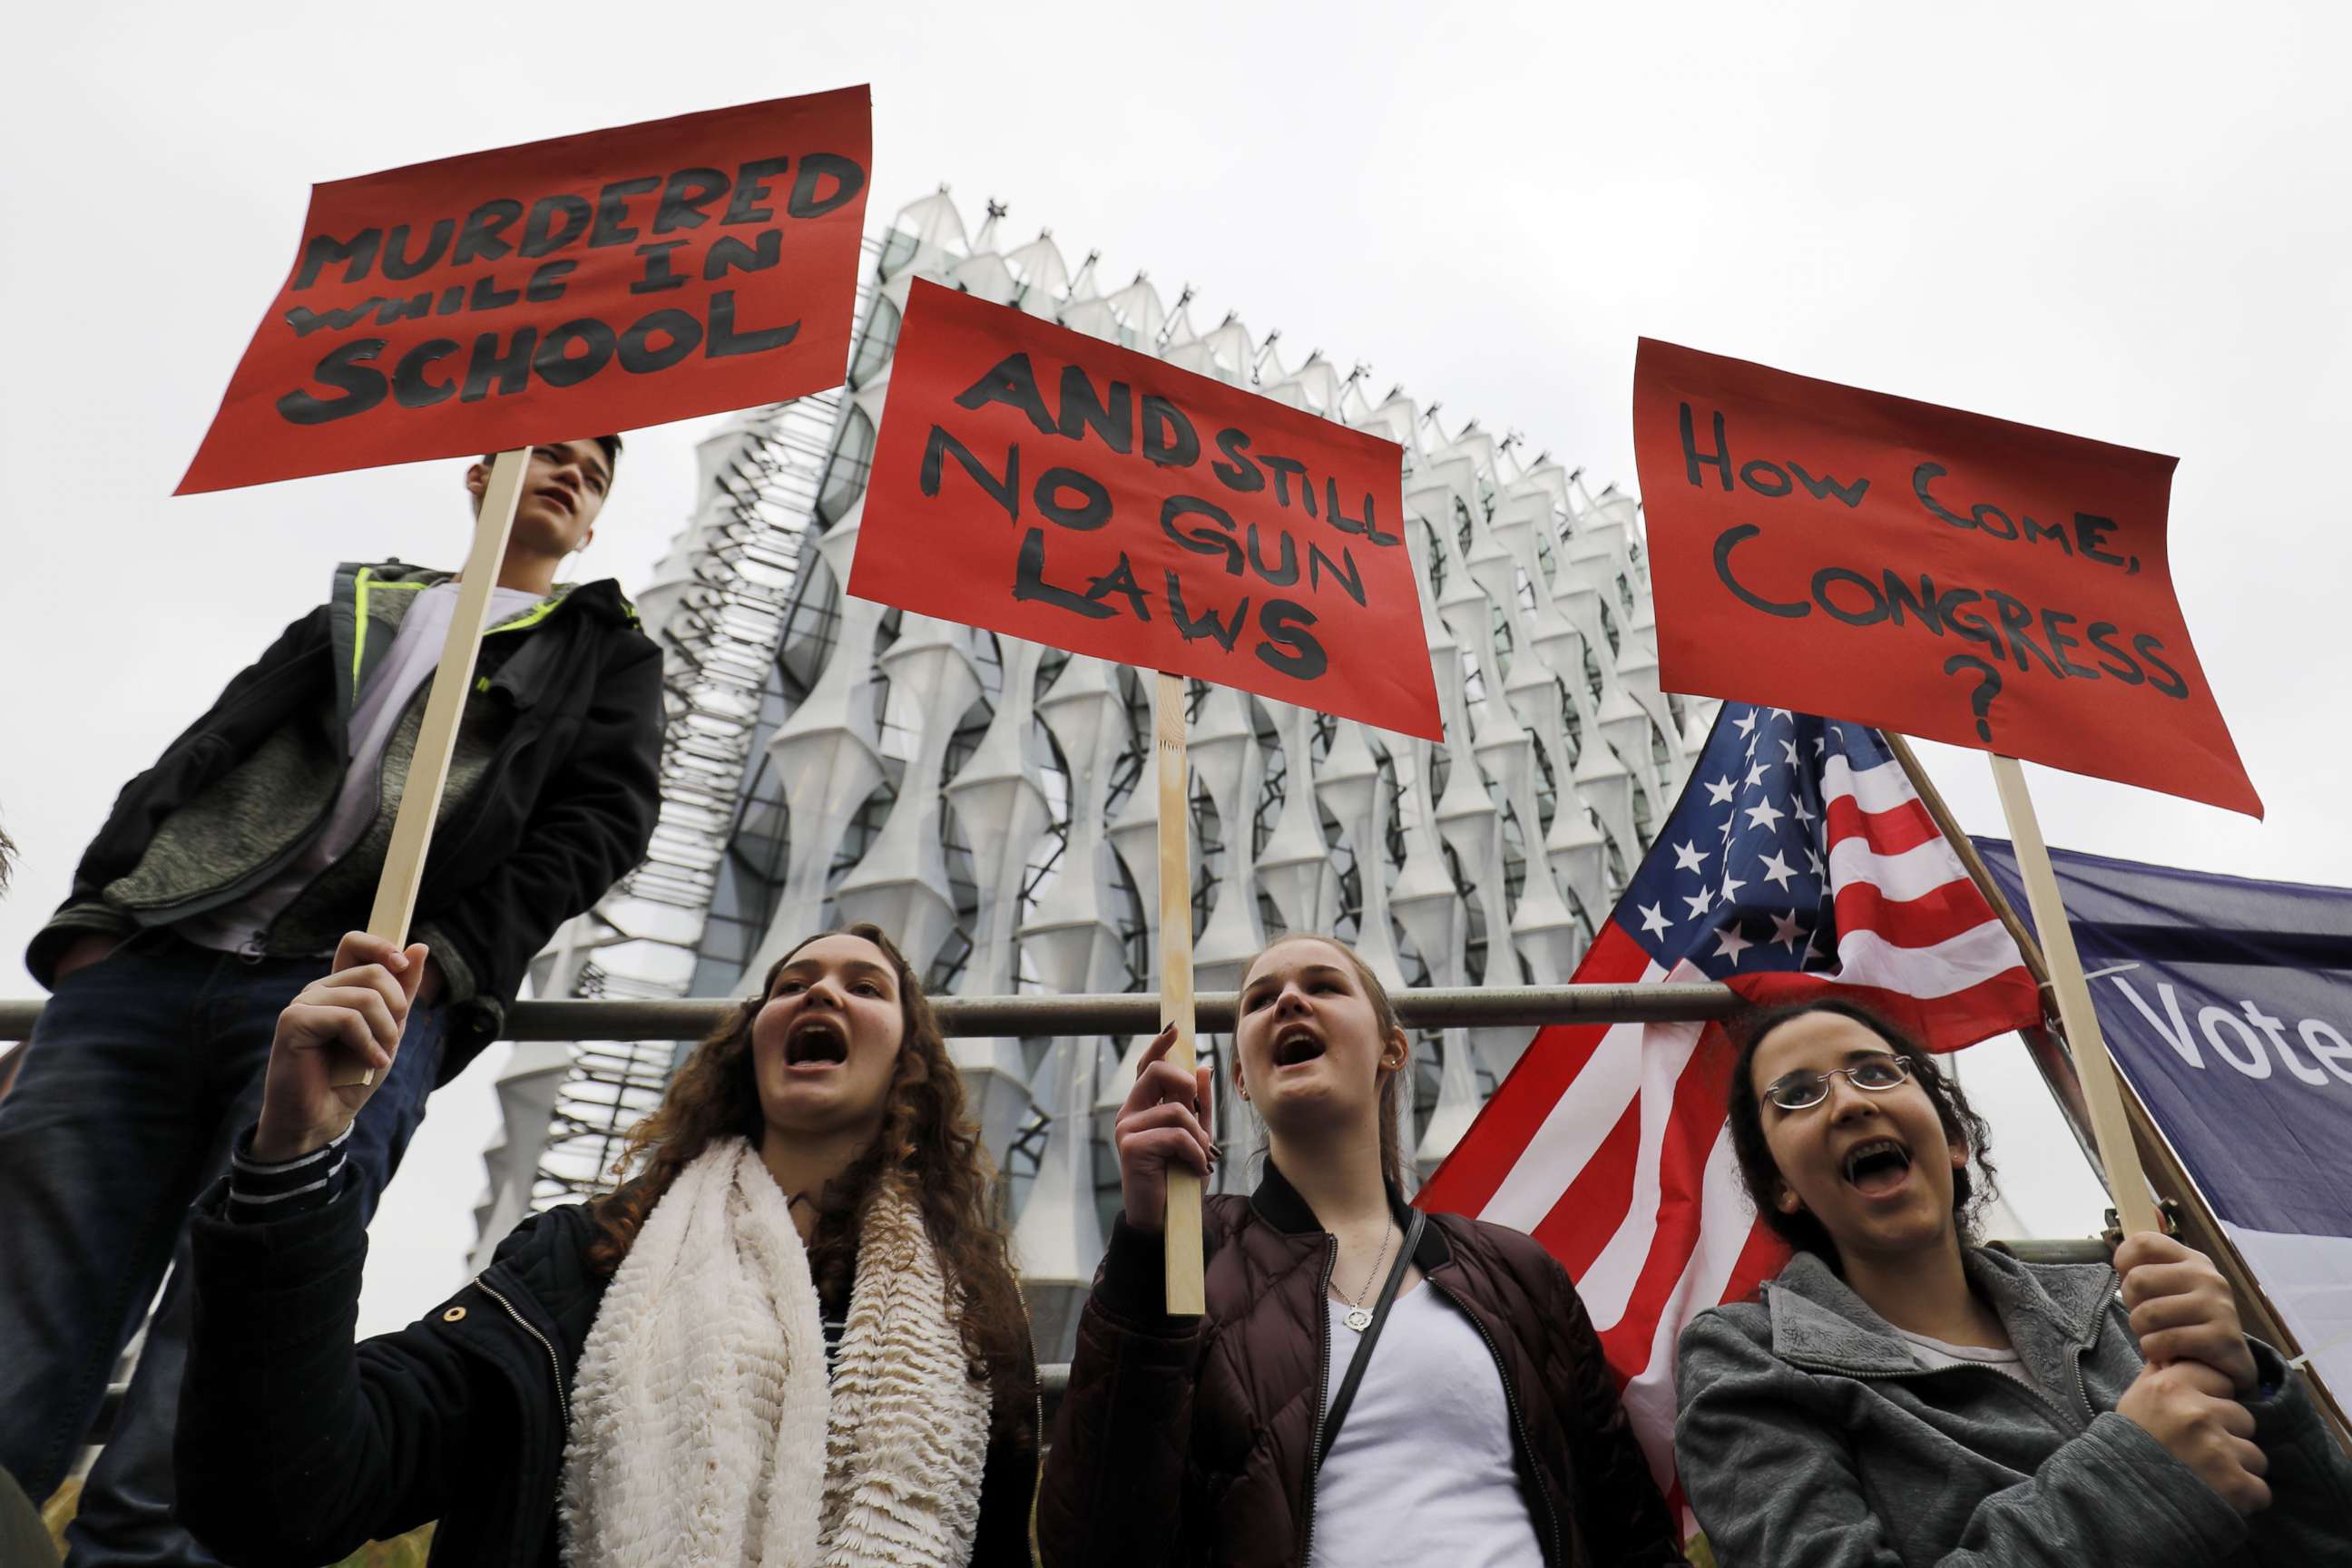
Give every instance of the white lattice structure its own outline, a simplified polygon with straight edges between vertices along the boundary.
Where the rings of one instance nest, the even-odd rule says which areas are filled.
[[[948,283],[1402,443],[1404,501],[1447,739],[1433,744],[1223,689],[1192,689],[1195,966],[1202,989],[1231,988],[1246,957],[1280,930],[1338,931],[1393,985],[1563,982],[1678,790],[1708,715],[1661,693],[1636,504],[1471,423],[1452,432],[1397,388],[1379,398],[1318,353],[1286,367],[1276,331],[1256,338],[1232,314],[1205,331],[1192,321],[1189,289],[1170,307],[1145,277],[1106,289],[1091,255],[1073,272],[1049,233],[1008,247],[996,205],[974,234],[944,190],[901,210],[879,243],[846,388],[823,402],[834,416],[818,484],[794,528],[798,559],[769,578],[777,611],[730,825],[693,922],[693,994],[739,992],[801,934],[856,919],[881,923],[943,994],[1149,989],[1157,946],[1152,797],[1135,788],[1150,736],[1145,688],[1122,668],[865,603],[844,595],[901,310],[915,277]],[[1143,1039],[953,1041],[990,1148],[1008,1170],[1007,1200],[1042,1352],[1065,1356],[1117,1188],[1105,1133]],[[1526,1030],[1450,1031],[1419,1042],[1407,1146],[1423,1173],[1449,1151],[1526,1042]],[[719,464],[706,447],[703,503],[664,568],[703,591],[726,573],[709,541],[740,508],[711,493]],[[583,963],[638,929],[600,910],[544,960],[551,978]],[[511,1211],[532,1129],[510,1126],[484,1219]],[[643,1090],[594,1061],[563,1093],[614,1107]],[[1236,1157],[1256,1143],[1246,1104],[1221,1093],[1217,1124]],[[537,1157],[541,1202],[572,1185]],[[668,576],[644,596],[657,616],[677,595]],[[1246,1161],[1230,1158],[1219,1182],[1246,1185]],[[558,1095],[558,1133],[598,1120],[566,1114]]]

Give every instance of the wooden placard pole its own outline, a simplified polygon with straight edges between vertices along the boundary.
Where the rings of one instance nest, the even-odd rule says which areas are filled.
[[[2017,945],[2032,978],[2042,992],[2054,994],[2047,964],[2039,945],[1935,786],[1906,737],[1891,731],[1880,733],[1943,837]],[[2107,1178],[2077,1071],[2064,1047],[2049,1030],[2037,1028],[2020,1032],[2077,1142],[2104,1184]]]
[[[488,618],[490,600],[519,505],[530,451],[527,446],[499,453],[491,466],[453,615],[429,693],[367,928],[369,934],[404,945],[463,710]],[[351,1062],[340,1068],[333,1079],[336,1088],[373,1084],[373,1069]]]
[[[1994,753],[1990,760],[2047,965],[2061,1019],[2081,1085],[2110,1191],[2125,1233],[2165,1228],[2140,1163],[2116,1069],[2105,1046],[2052,865],[2018,759]]]
[[[1186,686],[1183,677],[1161,670],[1157,677],[1154,709],[1157,767],[1158,876],[1160,916],[1160,1024],[1176,1026],[1176,1039],[1166,1059],[1190,1075],[1195,1070],[1189,798],[1186,756]],[[1201,1179],[1190,1171],[1168,1169],[1164,1232],[1167,1313],[1200,1316],[1205,1311]]]

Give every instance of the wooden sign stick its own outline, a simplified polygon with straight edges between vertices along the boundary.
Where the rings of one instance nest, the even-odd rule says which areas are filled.
[[[2042,948],[1989,869],[1974,844],[1953,816],[1904,734],[1882,730],[1881,736],[1943,837],[2013,940],[2038,990],[2055,995]],[[2106,1178],[2079,1075],[2066,1048],[2050,1031],[2039,1028],[2020,1033],[2087,1161],[2096,1169],[2103,1184]]]
[[[530,451],[528,447],[503,451],[495,458],[486,487],[456,606],[430,690],[401,797],[367,931],[398,945],[405,943],[428,847],[498,575],[519,505]],[[374,1070],[353,1062],[341,1066],[332,1079],[335,1088],[373,1084]]]
[[[1186,684],[1181,675],[1158,672],[1154,708],[1157,766],[1158,875],[1160,915],[1160,1023],[1176,1025],[1176,1039],[1166,1059],[1190,1075],[1195,1071],[1189,795],[1186,759]],[[1171,1165],[1168,1169],[1164,1223],[1166,1311],[1171,1315],[1200,1316],[1205,1311],[1201,1177]]]
[[[1990,760],[2047,964],[2062,1022],[2090,1115],[2091,1125],[2124,1232],[2165,1230],[2140,1162],[2116,1069],[2105,1046],[2047,850],[2018,759],[1992,753]]]

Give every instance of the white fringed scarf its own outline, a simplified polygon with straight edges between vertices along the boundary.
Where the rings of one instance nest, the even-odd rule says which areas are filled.
[[[989,1387],[970,1379],[950,1293],[915,1202],[887,1177],[866,1205],[846,1327],[829,1386],[816,1292],[786,1197],[747,1141],[730,1138],[693,1161],[651,1210],[601,1304],[576,1371],[559,1514],[566,1568],[866,1568],[875,1564],[965,1565],[971,1556],[989,1427]]]

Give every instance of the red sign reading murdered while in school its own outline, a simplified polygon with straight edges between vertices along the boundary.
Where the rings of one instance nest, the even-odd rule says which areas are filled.
[[[483,152],[315,186],[293,268],[243,356],[180,494],[628,430],[788,398],[839,385],[846,363],[871,145],[869,89],[860,86]]]
[[[1439,738],[1442,729],[1401,502],[1402,449],[1394,443],[953,289],[915,282],[896,349],[849,591],[864,598],[1138,667],[1181,673],[1408,734]]]

